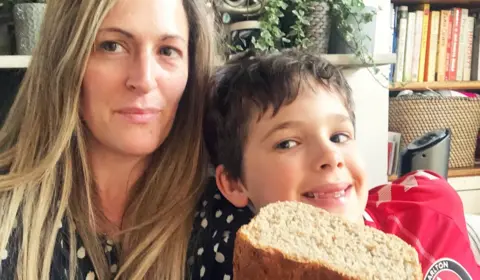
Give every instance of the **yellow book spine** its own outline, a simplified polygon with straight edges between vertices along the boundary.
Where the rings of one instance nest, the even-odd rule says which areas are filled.
[[[427,45],[429,27],[430,11],[430,4],[423,4],[419,6],[423,9],[424,13],[423,21],[422,36],[420,55],[420,58],[418,80],[420,82],[424,81],[426,57]]]

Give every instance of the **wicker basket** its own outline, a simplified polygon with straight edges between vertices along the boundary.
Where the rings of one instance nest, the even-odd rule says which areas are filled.
[[[328,51],[329,42],[331,31],[331,18],[329,14],[329,6],[326,2],[320,1],[316,1],[312,3],[311,21],[306,31],[307,37],[311,39],[312,43],[310,50],[319,54],[326,54]]]
[[[475,152],[477,135],[480,127],[480,98],[448,97],[437,96],[433,97],[424,97],[409,96],[398,98],[391,98],[389,104],[389,131],[400,132],[402,135],[402,148],[419,136],[436,129],[449,128],[452,132],[451,152],[450,155],[449,168],[471,167],[475,165],[475,160],[474,156]]]

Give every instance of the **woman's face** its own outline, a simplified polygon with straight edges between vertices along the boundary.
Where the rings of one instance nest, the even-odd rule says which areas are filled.
[[[170,132],[180,99],[186,86],[188,75],[188,55],[189,29],[185,11],[181,0],[119,0],[101,25],[89,58],[82,87],[82,98],[81,115],[92,135],[89,144],[119,155],[141,157],[151,153],[161,145]]]

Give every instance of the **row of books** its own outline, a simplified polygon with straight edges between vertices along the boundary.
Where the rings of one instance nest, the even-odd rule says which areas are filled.
[[[446,81],[461,81],[480,80],[479,62],[480,58],[480,11],[458,8],[435,10],[431,8],[430,4],[422,4],[413,6],[392,6],[392,31],[393,37],[392,50],[397,53],[396,65],[392,67],[391,82],[423,82]]]
[[[395,175],[396,175],[399,168],[400,156],[401,137],[401,133],[388,131],[388,155],[387,174],[388,176]]]

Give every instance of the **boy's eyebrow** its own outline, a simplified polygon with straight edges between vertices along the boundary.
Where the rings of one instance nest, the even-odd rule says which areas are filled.
[[[286,121],[275,125],[273,128],[268,131],[262,139],[262,143],[263,142],[267,139],[274,133],[279,130],[285,129],[290,127],[297,126],[301,125],[302,121]],[[326,118],[331,122],[335,122],[339,123],[348,122],[352,122],[352,119],[348,115],[337,113],[333,114],[331,114]]]
[[[350,116],[342,114],[333,114],[329,117],[331,117],[333,121],[334,120],[338,122],[352,122],[352,120]]]
[[[279,130],[298,125],[302,122],[296,121],[286,121],[278,124],[277,124],[266,133],[262,140],[262,142],[269,138],[272,134]]]

